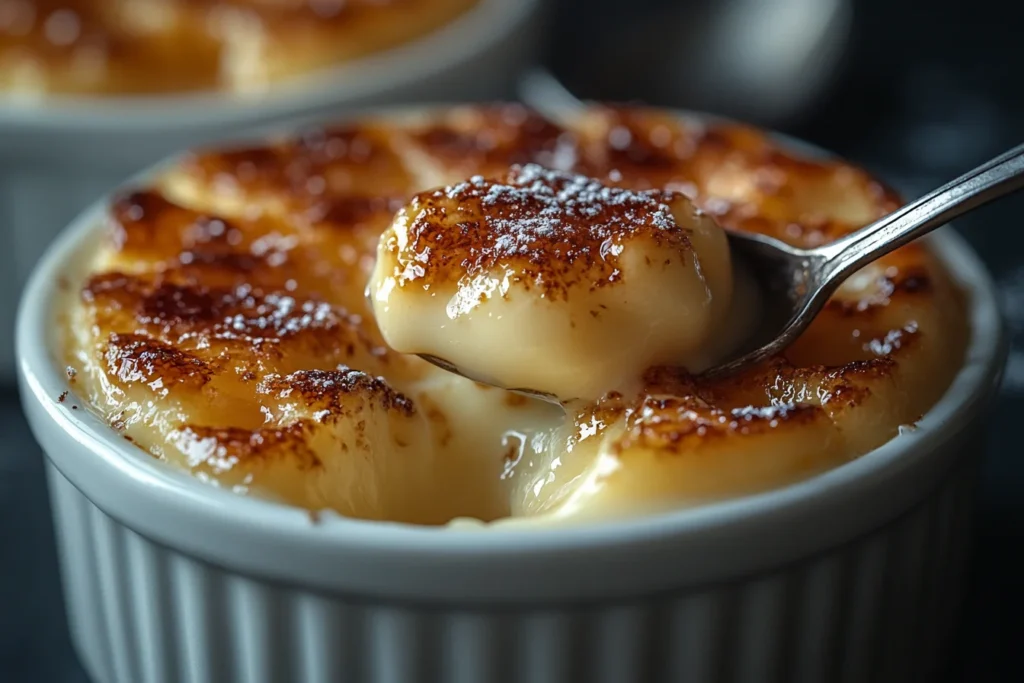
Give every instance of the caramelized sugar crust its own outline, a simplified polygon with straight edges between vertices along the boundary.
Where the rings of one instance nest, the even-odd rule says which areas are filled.
[[[497,259],[520,258],[542,270],[556,265],[500,242],[558,192],[586,192],[576,171],[622,188],[622,204],[583,201],[570,221],[574,232],[542,246],[563,252],[565,265],[619,229],[661,235],[658,224],[630,221],[630,206],[657,203],[665,193],[683,192],[728,228],[764,232],[801,247],[828,242],[894,209],[899,198],[864,172],[841,162],[806,160],[783,150],[754,129],[728,124],[705,128],[653,110],[594,108],[567,131],[517,106],[446,110],[428,117],[351,124],[253,148],[196,152],[149,187],[131,190],[112,202],[108,229],[69,313],[67,347],[78,387],[111,423],[143,448],[221,485],[259,492],[293,504],[365,518],[440,524],[456,516],[598,515],[620,510],[684,504],[781,485],[860,456],[915,422],[942,395],[961,364],[967,335],[962,302],[950,279],[923,244],[905,247],[851,277],[809,329],[786,353],[733,378],[709,381],[672,368],[651,368],[638,394],[567,406],[565,417],[531,401],[516,400],[387,349],[366,309],[364,289],[378,240],[397,208],[415,197],[425,210],[469,211],[481,217],[452,243],[412,231],[439,258],[476,259],[481,268]],[[448,193],[430,188],[460,180]],[[535,162],[553,170],[512,168]],[[518,195],[531,182],[539,192]]]
[[[635,191],[625,188],[609,187],[588,176],[550,170],[536,164],[515,165],[499,178],[490,180],[478,175],[452,186],[417,194],[399,219],[407,221],[405,253],[410,260],[399,272],[398,283],[416,281],[423,286],[440,285],[455,279],[502,271],[515,273],[516,280],[529,287],[537,286],[549,297],[566,297],[568,289],[583,281],[597,286],[614,284],[619,276],[618,255],[624,242],[646,240],[684,257],[692,250],[686,229],[678,227],[670,207],[671,195],[658,190]]]
[[[477,0],[291,0],[268,2],[264,0],[0,0],[0,88],[14,91],[101,94],[137,94],[209,89],[240,91],[258,90],[273,82],[384,50],[416,39],[448,23],[473,6]]]

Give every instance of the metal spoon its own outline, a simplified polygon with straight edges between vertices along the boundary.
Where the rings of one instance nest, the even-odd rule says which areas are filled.
[[[728,374],[781,352],[802,333],[845,279],[862,267],[928,233],[955,218],[998,198],[1024,187],[1024,145],[1020,145],[964,174],[921,198],[843,238],[814,249],[797,249],[764,235],[728,231],[731,254],[740,257],[757,281],[764,305],[758,328],[731,358],[725,359],[704,374],[709,375]]]

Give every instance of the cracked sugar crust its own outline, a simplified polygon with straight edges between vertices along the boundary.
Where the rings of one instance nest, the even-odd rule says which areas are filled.
[[[435,185],[455,184],[475,174],[493,177],[505,174],[510,166],[536,163],[548,168],[565,171],[572,170],[580,158],[579,137],[573,132],[562,128],[522,105],[512,104],[500,106],[463,108],[451,111],[448,115],[428,122],[409,136],[409,152],[415,164],[430,168],[436,177]]]
[[[332,370],[313,369],[297,371],[284,376],[268,375],[257,385],[257,391],[281,401],[292,399],[315,409],[319,420],[338,419],[344,416],[345,397],[357,394],[373,397],[383,410],[393,410],[409,416],[416,411],[415,403],[408,397],[397,391],[381,376],[376,376],[342,365]]]
[[[512,271],[516,279],[541,288],[548,296],[564,298],[580,282],[591,282],[593,287],[615,284],[622,276],[616,260],[626,242],[646,239],[684,256],[692,250],[686,229],[678,226],[670,208],[671,195],[657,190],[638,191],[608,186],[582,175],[546,169],[536,164],[512,167],[502,178],[490,180],[478,175],[453,186],[416,195],[406,210],[407,240],[397,257],[398,281],[402,284],[415,283],[425,287],[499,270]]]
[[[675,505],[778,486],[858,457],[896,435],[932,407],[961,366],[966,336],[964,304],[948,275],[923,243],[903,247],[850,277],[804,334],[783,355],[728,379],[702,380],[668,367],[650,369],[639,392],[568,407],[564,424],[527,400],[516,401],[386,348],[367,308],[364,291],[380,238],[399,208],[415,198],[439,211],[452,207],[501,217],[486,237],[468,230],[435,236],[448,242],[424,264],[439,267],[445,253],[487,268],[500,256],[526,268],[609,275],[615,255],[601,249],[621,235],[620,225],[685,251],[686,233],[669,226],[671,197],[682,193],[726,228],[762,232],[799,246],[818,245],[854,230],[898,206],[896,194],[861,170],[838,160],[811,160],[786,150],[758,130],[730,124],[701,126],[658,110],[593,107],[564,129],[517,105],[446,109],[415,116],[351,122],[253,146],[194,151],[149,186],[125,189],[114,200],[98,247],[81,257],[84,272],[69,293],[63,323],[71,388],[137,446],[214,484],[313,509],[327,508],[358,518],[437,524],[467,514],[485,519],[563,510],[612,510],[625,499],[638,508],[663,498]],[[575,231],[562,244],[545,231],[551,219],[570,221]],[[536,261],[547,248],[566,256],[560,266]],[[508,431],[530,436],[525,443],[504,438]],[[433,247],[428,224],[418,239]],[[454,198],[434,190],[454,184]]]

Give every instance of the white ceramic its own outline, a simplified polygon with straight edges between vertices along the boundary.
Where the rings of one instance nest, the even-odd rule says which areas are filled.
[[[106,206],[101,202],[78,218],[48,250],[25,289],[17,327],[19,380],[28,419],[45,452],[73,641],[96,683],[360,682],[371,683],[899,683],[924,680],[940,666],[958,609],[972,521],[972,499],[983,448],[985,413],[1001,375],[1007,349],[992,284],[983,265],[963,240],[945,228],[929,240],[967,294],[972,336],[965,363],[948,392],[914,429],[848,465],[779,490],[693,509],[572,529],[459,531],[325,517],[317,524],[303,511],[213,488],[135,448],[83,407],[51,346],[57,280],[100,224]]]
[[[0,250],[0,383],[14,382],[13,326],[18,294],[30,270],[52,238],[83,208],[132,174],[172,152],[214,140],[250,135],[254,130],[357,108],[401,102],[482,100],[510,97],[517,77],[535,55],[542,20],[543,0],[482,0],[476,8],[423,39],[347,65],[322,71],[278,86],[259,100],[223,93],[178,94],[148,98],[79,98],[57,97],[33,104],[11,102],[0,95],[0,235],[5,235],[7,248]]]

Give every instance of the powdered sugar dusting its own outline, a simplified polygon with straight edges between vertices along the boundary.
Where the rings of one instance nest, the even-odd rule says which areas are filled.
[[[492,218],[491,228],[501,235],[499,249],[514,254],[525,254],[533,245],[562,231],[571,234],[577,231],[585,231],[607,237],[617,230],[627,231],[639,224],[667,231],[678,229],[669,207],[655,191],[640,192],[604,185],[596,179],[581,175],[549,170],[535,163],[512,169],[510,184],[495,183],[488,186],[482,199],[483,207],[493,210],[507,205],[515,207],[536,204],[538,209],[535,214],[506,216],[499,213]],[[611,219],[602,221],[601,217],[613,209],[619,209]],[[483,187],[483,179],[471,179],[474,187]]]
[[[413,201],[406,253],[399,259],[416,267],[402,269],[401,278],[404,282],[423,279],[457,279],[489,272],[498,267],[515,269],[519,275],[550,288],[587,276],[607,284],[621,277],[615,262],[630,240],[649,239],[678,252],[689,252],[689,231],[677,225],[669,203],[676,196],[660,190],[639,191],[606,185],[596,179],[531,163],[513,167],[500,179],[488,179],[478,175],[444,189],[420,195]]]

